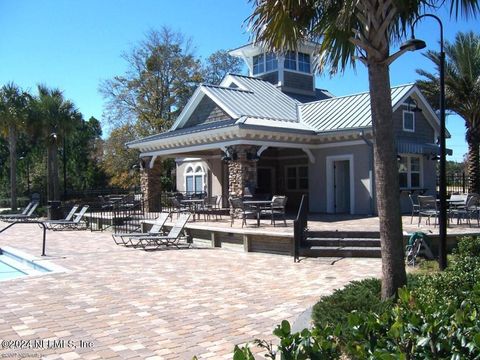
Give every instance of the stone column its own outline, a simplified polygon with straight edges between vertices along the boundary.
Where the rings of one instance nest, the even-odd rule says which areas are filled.
[[[252,160],[248,160],[247,154],[254,154],[256,151],[256,147],[243,145],[239,145],[231,148],[231,152],[237,154],[237,159],[228,161],[229,183],[229,196],[243,197],[245,187],[247,186],[253,191],[257,188],[257,162]]]
[[[140,185],[143,196],[145,203],[145,210],[149,212],[161,211],[161,198],[162,188],[160,179],[162,170],[162,161],[158,158],[150,169],[150,162],[151,158],[144,158],[145,166],[141,169],[140,174]]]

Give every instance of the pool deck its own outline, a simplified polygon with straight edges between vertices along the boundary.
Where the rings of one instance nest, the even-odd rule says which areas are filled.
[[[55,349],[0,349],[0,357],[17,358],[27,353],[45,359],[191,359],[194,354],[201,359],[231,359],[234,345],[246,343],[256,338],[273,340],[272,329],[284,319],[293,321],[320,298],[351,281],[382,274],[380,259],[340,259],[332,265],[331,259],[307,259],[295,264],[290,256],[242,252],[219,248],[200,248],[146,252],[114,245],[109,232],[71,231],[58,232],[48,231],[47,236],[47,260],[66,268],[68,272],[3,281],[0,288],[0,340],[65,340],[65,346],[59,346]],[[0,235],[0,246],[10,246],[37,256],[41,253],[41,229],[33,224],[11,228]],[[67,347],[69,339],[77,348]],[[80,340],[91,345],[80,347]]]

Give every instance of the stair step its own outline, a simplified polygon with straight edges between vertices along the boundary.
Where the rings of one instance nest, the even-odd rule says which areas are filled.
[[[346,246],[361,247],[380,247],[380,240],[377,238],[307,238],[304,244],[307,246],[333,246],[342,247]]]
[[[343,247],[331,246],[313,246],[309,247],[304,247],[299,249],[300,256],[319,257],[362,257],[381,258],[381,251],[379,247],[361,247],[347,246]]]
[[[308,230],[307,233],[307,237],[318,238],[374,238],[379,239],[380,235],[379,231],[312,231]]]

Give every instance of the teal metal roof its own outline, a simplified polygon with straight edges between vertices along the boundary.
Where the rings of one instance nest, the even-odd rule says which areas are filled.
[[[300,122],[320,132],[372,127],[372,121],[370,103],[370,96],[369,92],[366,92],[358,94],[333,98],[300,105]],[[391,88],[392,100],[392,107],[402,100],[414,86],[414,84],[408,84]]]

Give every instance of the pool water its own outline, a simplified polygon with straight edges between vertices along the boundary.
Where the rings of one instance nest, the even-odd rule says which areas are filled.
[[[51,273],[68,271],[64,268],[45,260],[44,258],[38,258],[16,249],[5,246],[5,247],[0,248],[0,281],[9,280],[34,275],[39,275]]]
[[[0,281],[2,280],[11,279],[19,277],[24,276],[27,274],[10,265],[1,260],[0,261]]]

